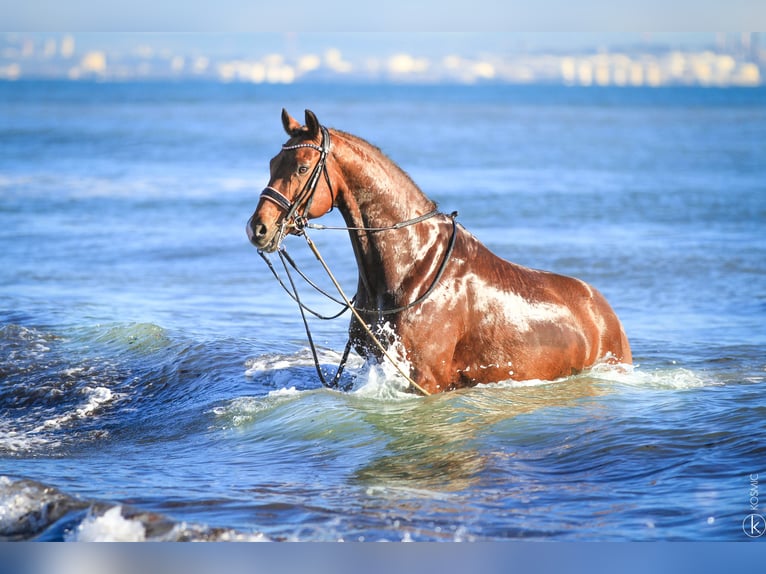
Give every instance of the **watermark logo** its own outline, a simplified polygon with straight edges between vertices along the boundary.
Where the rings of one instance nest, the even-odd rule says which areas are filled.
[[[743,521],[742,527],[745,534],[751,538],[757,538],[762,536],[766,531],[766,521],[763,516],[756,514],[749,514]]]
[[[751,513],[744,518],[742,525],[743,530],[746,535],[751,538],[758,538],[762,536],[766,533],[766,520],[762,515],[757,513],[759,509],[759,477],[757,473],[754,473],[749,476],[749,509]]]

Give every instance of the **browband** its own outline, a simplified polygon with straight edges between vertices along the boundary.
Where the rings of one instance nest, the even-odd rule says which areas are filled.
[[[282,150],[291,150],[304,147],[315,149],[320,152],[320,156],[308,181],[294,201],[289,200],[284,194],[269,185],[261,191],[261,196],[273,202],[286,211],[285,216],[287,220],[293,217],[305,199],[306,203],[303,209],[305,216],[309,212],[320,175],[323,171],[325,176],[333,203],[335,198],[330,180],[326,170],[326,160],[330,147],[330,137],[329,132],[324,126],[320,126],[322,135],[322,145],[318,146],[312,143],[303,143],[291,145],[283,145]]]

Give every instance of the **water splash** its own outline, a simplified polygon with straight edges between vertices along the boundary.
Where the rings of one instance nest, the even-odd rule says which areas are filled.
[[[607,358],[580,374],[555,380],[507,380],[476,385],[475,389],[516,389],[547,386],[582,379],[639,388],[668,389],[680,390],[696,388],[720,383],[705,377],[699,373],[683,367],[664,368],[645,370],[638,365],[611,363]],[[307,348],[291,354],[271,354],[246,360],[245,375],[277,389],[269,392],[269,396],[287,393],[300,393],[307,389],[307,383],[316,379],[311,352]],[[408,391],[408,384],[395,365],[386,359],[381,362],[373,359],[366,360],[352,353],[349,358],[346,374],[352,382],[350,393],[355,396],[383,401],[394,401],[411,400],[418,397]],[[390,352],[404,371],[410,370],[405,356],[406,352],[395,337]],[[320,349],[320,361],[323,365],[336,366],[341,361],[341,353],[328,349]]]
[[[376,336],[389,343],[387,350],[388,356],[379,361],[373,358],[366,359],[354,353],[349,354],[346,364],[344,378],[350,382],[350,392],[358,396],[386,401],[411,399],[416,396],[409,392],[409,383],[402,374],[411,372],[411,366],[406,357],[407,353],[393,327],[387,322],[377,326]],[[309,349],[305,348],[291,354],[270,354],[248,359],[245,363],[245,376],[284,390],[292,388],[306,388],[306,381],[316,379],[313,357]],[[342,354],[334,350],[318,348],[318,357],[323,372],[332,373],[342,361]]]
[[[142,542],[146,540],[146,530],[143,524],[137,520],[130,520],[123,517],[121,506],[115,506],[100,515],[91,513],[73,530],[65,536],[65,541],[86,542]]]
[[[354,373],[354,384],[350,392],[355,396],[380,401],[401,401],[416,400],[421,397],[408,391],[409,383],[390,362],[386,361],[379,363],[370,361]]]

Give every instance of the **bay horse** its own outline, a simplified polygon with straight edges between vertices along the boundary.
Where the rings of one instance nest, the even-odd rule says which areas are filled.
[[[305,110],[305,126],[282,110],[282,124],[289,138],[270,163],[270,179],[246,228],[249,241],[262,252],[276,252],[287,233],[299,234],[308,220],[321,217],[336,206],[347,225],[358,269],[358,282],[349,336],[360,356],[382,359],[381,350],[372,342],[370,329],[387,323],[404,352],[409,375],[426,394],[506,380],[554,380],[576,374],[600,361],[629,364],[632,360],[630,346],[619,318],[599,291],[578,279],[521,266],[499,258],[448,214],[442,214],[403,170],[373,145],[354,135],[322,126],[312,111]]]

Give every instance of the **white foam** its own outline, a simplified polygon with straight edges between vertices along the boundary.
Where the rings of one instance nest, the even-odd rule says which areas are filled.
[[[61,442],[42,435],[36,433],[40,431],[30,432],[20,431],[16,428],[9,428],[10,422],[6,421],[0,421],[0,451],[15,453],[27,452],[33,450],[44,447],[53,448],[57,447]]]
[[[248,359],[245,363],[246,369],[245,376],[250,377],[255,377],[266,373],[298,367],[314,366],[313,356],[307,347],[295,353],[287,354],[272,354]],[[335,351],[328,349],[318,349],[317,352],[320,362],[334,363],[341,361],[341,355]]]
[[[534,387],[550,385],[560,383],[569,379],[564,378],[563,379],[547,380],[534,379],[518,381],[511,379],[490,383],[479,383],[474,387],[478,389],[489,389],[496,388],[501,389]]]
[[[609,364],[604,362],[595,365],[585,373],[578,375],[628,386],[664,389],[672,389],[679,390],[696,388],[718,384],[714,381],[706,379],[691,370],[680,367],[667,368],[650,371],[643,371],[639,365],[616,364]]]
[[[141,542],[146,540],[146,531],[144,526],[140,521],[123,518],[121,506],[115,506],[98,516],[90,514],[77,527],[64,538],[68,541],[89,542]]]
[[[75,420],[89,418],[98,410],[122,397],[122,394],[113,392],[107,387],[98,386],[84,388],[81,392],[86,396],[86,400],[84,404],[69,412],[59,416],[46,420],[32,431],[32,433],[38,433],[47,430],[57,429]]]
[[[268,394],[269,397],[277,397],[294,396],[299,395],[302,391],[298,391],[294,386],[289,388],[282,388],[277,390],[271,391]]]
[[[104,507],[101,503],[92,505],[83,520],[73,529],[64,533],[64,541],[93,542],[124,542],[189,540],[210,541],[240,541],[257,542],[270,540],[266,535],[256,532],[250,533],[191,524],[184,522],[174,523],[168,531],[163,527],[168,521],[164,516],[148,513],[139,513],[133,518],[125,517],[122,506]],[[40,532],[71,510],[85,508],[86,504],[67,495],[50,486],[27,479],[14,479],[0,474],[0,537],[27,536]],[[58,568],[50,571],[69,572],[77,569]],[[150,530],[159,525],[157,533],[153,535]],[[94,571],[104,571],[103,567]]]
[[[593,379],[634,387],[659,388],[682,390],[718,384],[714,381],[705,379],[693,371],[683,368],[660,369],[653,371],[644,371],[637,365],[609,362],[610,357],[606,357],[579,375],[552,380],[540,380],[536,379],[517,381],[511,379],[494,383],[478,384],[475,388],[518,388],[542,386],[572,381],[582,378]]]
[[[34,516],[34,512],[41,510],[41,504],[39,497],[35,497],[33,492],[28,489],[20,489],[14,486],[14,481],[5,476],[0,476],[0,534],[12,534],[25,517],[29,517]],[[45,524],[41,517],[39,520],[35,520],[33,526],[39,522]]]
[[[51,336],[32,329],[16,325],[7,325],[1,329],[5,337],[9,337],[11,340],[16,339],[24,341],[24,345],[19,348],[11,348],[6,360],[11,364],[19,361],[29,362],[42,361],[51,349],[49,345]]]
[[[410,383],[401,373],[409,374],[411,370],[411,363],[406,359],[407,352],[400,340],[398,335],[390,324],[387,322],[378,326],[376,335],[382,340],[392,341],[387,350],[387,355],[379,363],[376,359],[371,359],[361,364],[354,374],[355,380],[352,391],[355,395],[382,400],[406,400],[420,397],[409,392]]]
[[[386,359],[381,363],[371,361],[365,364],[363,368],[356,372],[352,395],[380,400],[408,400],[418,397],[408,392],[409,383],[391,362]],[[406,372],[410,369],[408,363],[399,363],[400,367]]]
[[[122,399],[124,395],[113,391],[107,387],[102,386],[84,387],[79,391],[84,397],[83,402],[62,414],[55,415],[44,410],[40,410],[13,422],[0,420],[0,451],[11,452],[26,452],[42,448],[57,448],[62,443],[54,432],[76,421],[88,419],[98,416],[98,412]]]
[[[261,357],[253,359],[249,359],[245,364],[246,368],[245,377],[254,378],[263,374],[286,369],[297,366],[302,366],[302,361],[288,356],[280,356],[278,357]]]

